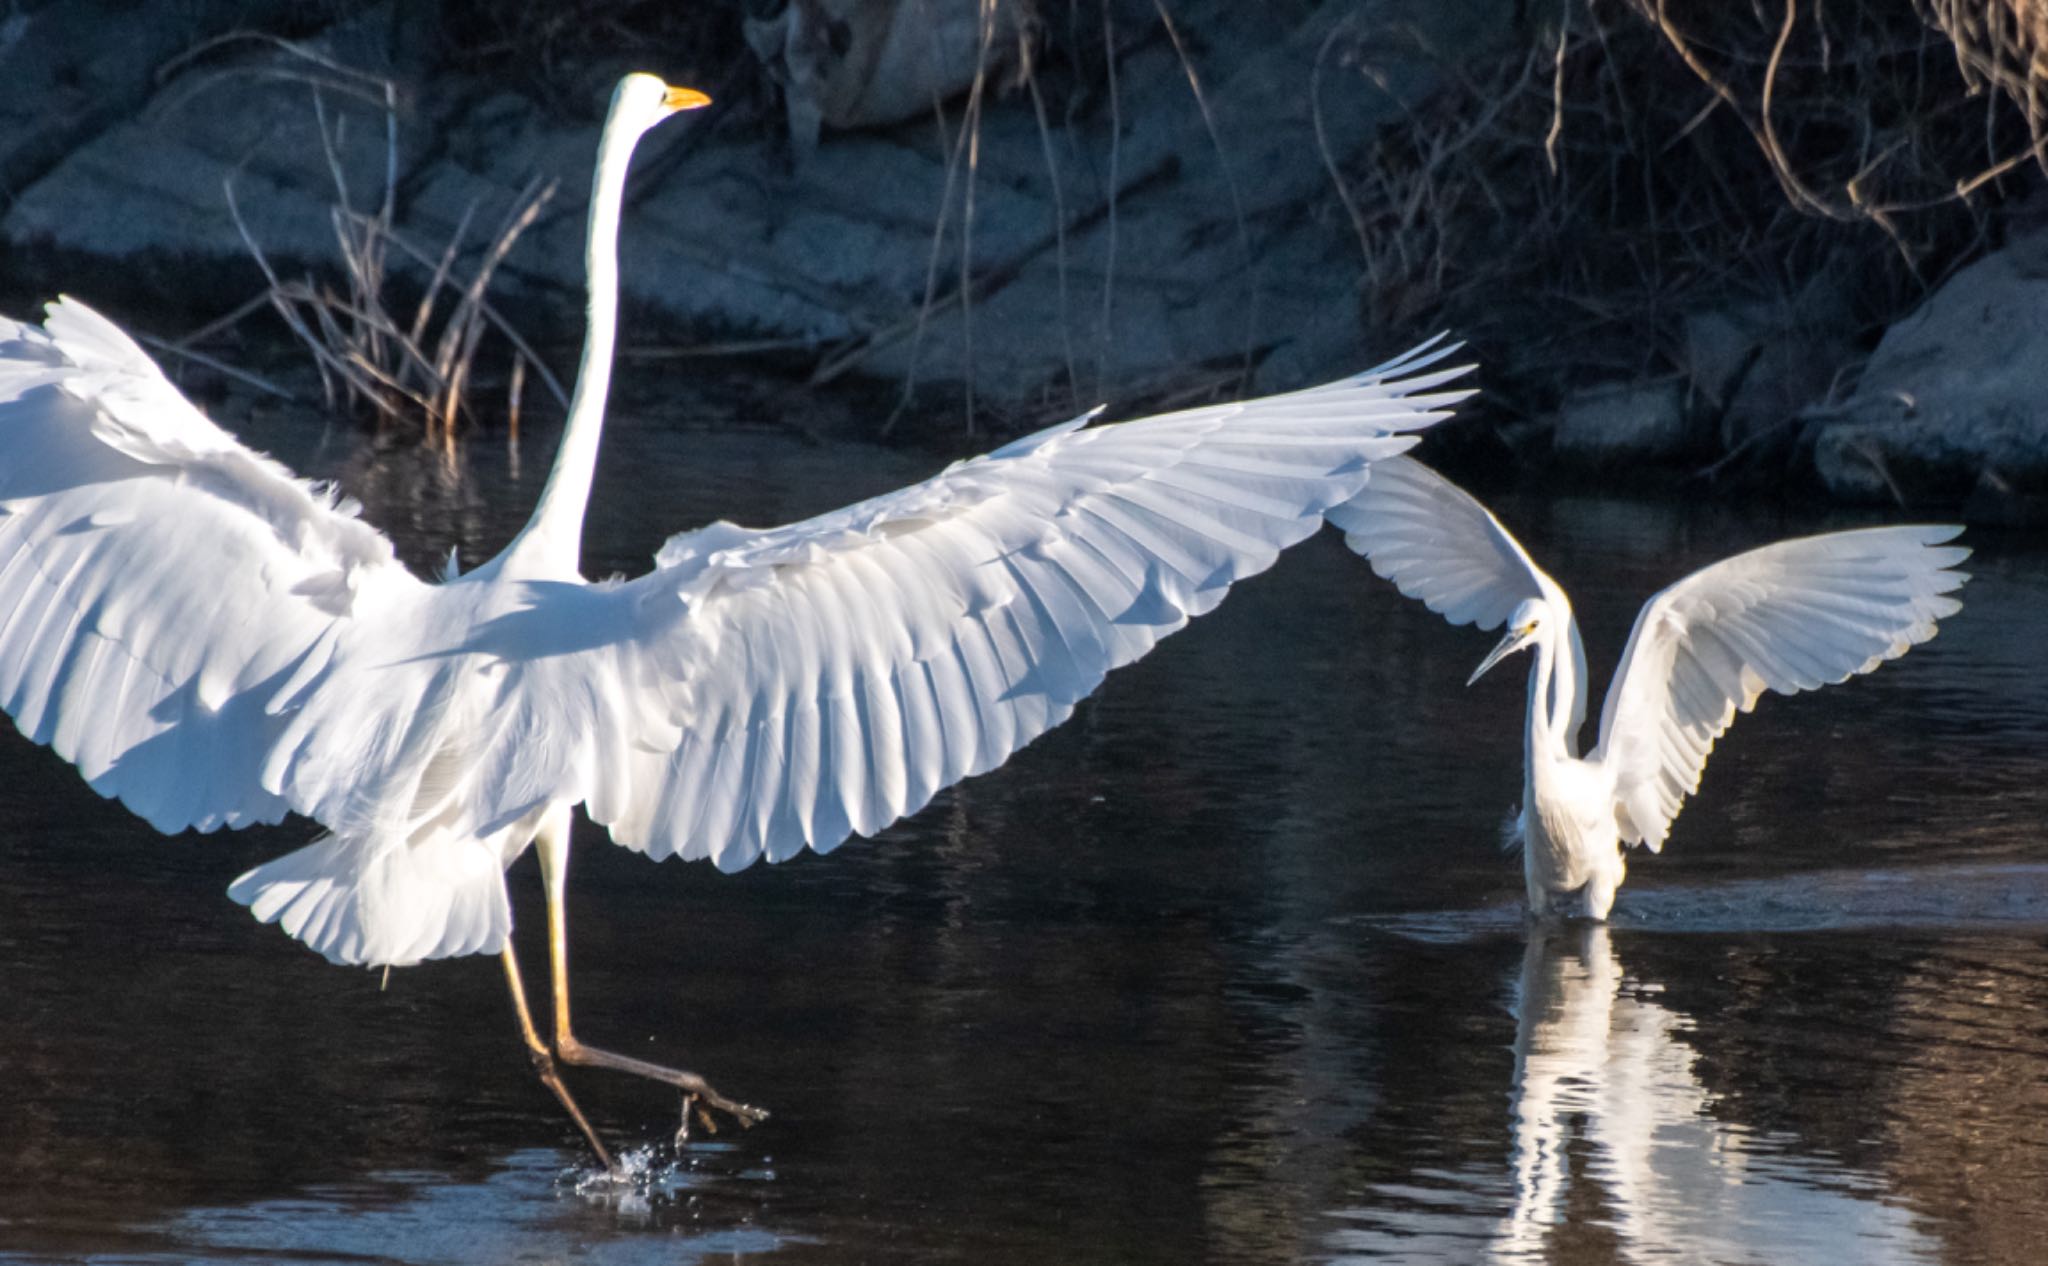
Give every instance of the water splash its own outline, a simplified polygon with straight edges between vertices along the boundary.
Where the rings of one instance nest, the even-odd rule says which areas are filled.
[[[650,1143],[619,1152],[616,1171],[589,1164],[567,1166],[558,1173],[555,1184],[558,1192],[575,1197],[589,1205],[613,1210],[628,1220],[650,1221],[658,1210],[696,1205],[707,1195],[731,1182],[765,1183],[777,1180],[772,1156],[746,1157],[735,1144],[704,1140],[679,1147],[664,1143]]]

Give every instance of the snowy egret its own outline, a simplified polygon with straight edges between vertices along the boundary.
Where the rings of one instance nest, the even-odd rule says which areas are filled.
[[[1533,912],[1606,917],[1625,874],[1625,845],[1660,850],[1685,797],[1697,790],[1705,762],[1717,737],[1767,689],[1788,694],[1844,680],[1935,636],[1937,620],[1961,609],[1951,594],[1968,578],[1953,569],[1970,551],[1946,544],[1960,527],[1914,525],[1853,530],[1783,541],[1734,556],[1694,573],[1651,598],[1639,615],[1605,698],[1598,745],[1589,757],[1578,755],[1587,675],[1583,645],[1565,592],[1478,501],[1418,461],[1405,457],[1378,463],[1365,490],[1328,516],[1379,574],[1453,623],[1508,630],[1467,684],[1516,651],[1533,648],[1526,723],[1524,798],[1512,831],[1522,850],[1527,894]]]
[[[691,1106],[759,1118],[694,1075],[584,1045],[570,1028],[564,897],[573,806],[649,857],[707,858],[726,871],[875,833],[962,777],[987,771],[1067,715],[1110,669],[1134,660],[1303,537],[1458,397],[1437,342],[1355,378],[1304,391],[1087,429],[1093,414],[1037,433],[896,492],[781,528],[751,531],[723,521],[671,538],[639,579],[587,584],[578,563],[614,343],[620,201],[631,149],[646,128],[704,97],[638,74],[620,82],[599,144],[587,238],[589,329],[560,449],[531,520],[501,554],[467,574],[422,582],[349,504],[246,448],[191,406],[120,329],[74,300],[53,303],[41,328],[0,320],[0,703],[24,731],[163,832],[310,817],[328,833],[234,881],[231,896],[336,963],[392,966],[475,952],[500,954],[529,1057],[604,1164],[612,1161],[560,1078],[560,1063],[608,1067],[679,1086]],[[504,869],[532,843],[544,873],[554,1010],[552,1044],[535,1029],[512,948]]]

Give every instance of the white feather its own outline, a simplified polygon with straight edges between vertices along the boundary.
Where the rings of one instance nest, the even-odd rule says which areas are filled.
[[[671,539],[641,579],[595,586],[548,566],[520,569],[517,551],[429,586],[395,564],[389,543],[318,487],[296,480],[204,419],[113,324],[67,299],[41,328],[0,325],[0,597],[0,699],[27,733],[78,764],[91,782],[167,831],[310,816],[333,834],[236,882],[233,895],[336,961],[390,963],[498,949],[507,925],[498,870],[524,847],[547,805],[580,802],[622,842],[656,856],[708,857],[726,870],[879,831],[961,777],[990,769],[1065,716],[1112,668],[1136,658],[1302,537],[1455,400],[1432,346],[1339,385],[1100,428],[1065,423],[889,495],[782,528],[752,531],[721,523]]]
[[[1698,571],[1651,599],[1639,617],[1605,702],[1599,748],[1580,760],[1577,743],[1588,694],[1583,647],[1567,596],[1482,505],[1430,469],[1408,457],[1379,461],[1365,490],[1329,515],[1379,574],[1453,623],[1512,627],[1480,672],[1516,649],[1535,648],[1526,725],[1524,796],[1511,833],[1522,849],[1528,896],[1536,912],[1571,909],[1604,918],[1625,872],[1619,846],[1637,843],[1659,851],[1686,796],[1694,792],[1715,739],[1767,689],[1789,693],[1843,680],[1934,636],[1936,621],[1960,609],[1951,594],[1967,577],[1953,569],[1970,551],[1947,545],[1959,527],[1908,526],[1835,533],[1768,545]]]
[[[1603,708],[1600,745],[1592,757],[1611,770],[1622,841],[1660,849],[1684,798],[1697,790],[1707,756],[1738,710],[1748,711],[1765,689],[1788,694],[1846,680],[1934,636],[1937,622],[1961,609],[1951,594],[1966,578],[1953,570],[1971,551],[1946,544],[1962,531],[1956,526],[1914,526],[1863,529],[1785,541],[1740,554],[1695,573],[1651,598],[1639,616]]]

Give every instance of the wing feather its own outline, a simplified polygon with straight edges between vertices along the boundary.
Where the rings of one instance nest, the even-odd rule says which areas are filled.
[[[1937,621],[1961,609],[1952,594],[1968,577],[1954,569],[1970,551],[1947,545],[1962,529],[1948,526],[1901,526],[1841,532],[1780,542],[1727,559],[1682,580],[1654,597],[1640,613],[1603,710],[1600,745],[1591,759],[1604,763],[1614,776],[1617,818],[1624,841],[1660,848],[1685,798],[1696,790],[1706,759],[1738,710],[1749,711],[1765,690],[1794,694],[1866,672],[1935,635]]]
[[[1432,347],[1340,385],[1086,430],[1068,423],[951,467],[930,481],[787,527],[752,532],[722,523],[670,540],[650,575],[607,589],[605,602],[631,607],[634,633],[588,653],[527,665],[531,678],[516,707],[551,709],[550,675],[588,676],[591,654],[619,659],[621,679],[653,682],[682,737],[672,749],[626,744],[628,772],[591,812],[620,842],[658,856],[709,857],[726,870],[878,831],[962,777],[986,771],[1063,719],[1110,669],[1134,659],[1318,527],[1325,512],[1359,490],[1371,462],[1395,455],[1463,393],[1436,391],[1461,371],[1430,370],[1452,348]]]
[[[1377,574],[1454,625],[1471,624],[1484,631],[1502,627],[1522,601],[1541,598],[1565,624],[1571,659],[1558,667],[1553,682],[1552,715],[1561,697],[1570,707],[1565,732],[1568,748],[1576,756],[1587,704],[1585,651],[1568,596],[1529,556],[1496,517],[1469,494],[1414,458],[1405,456],[1379,462],[1362,493],[1329,512],[1329,520],[1345,533],[1346,544],[1368,559]]]
[[[277,820],[299,803],[281,781],[265,781],[266,751],[287,725],[264,705],[328,630],[364,614],[364,592],[397,595],[407,580],[386,539],[354,517],[354,508],[239,444],[185,400],[127,335],[84,305],[68,299],[51,305],[42,328],[0,319],[0,699],[23,733],[77,764],[91,785],[168,831]]]
[[[553,799],[584,799],[623,843],[737,866],[877,831],[961,777],[989,769],[1066,716],[1111,668],[1136,658],[1320,524],[1321,516],[1458,398],[1436,345],[1340,385],[1089,430],[1077,419],[952,468],[926,483],[788,527],[754,533],[723,523],[670,541],[649,577],[593,588],[543,583],[421,585],[395,564],[389,543],[326,492],[243,447],[187,403],[128,338],[81,304],[61,302],[43,328],[0,324],[0,696],[26,732],[78,763],[92,784],[167,830],[271,820],[297,809],[360,842],[432,813],[500,832]],[[338,896],[291,907],[313,940],[354,927]],[[454,761],[462,777],[427,776]]]

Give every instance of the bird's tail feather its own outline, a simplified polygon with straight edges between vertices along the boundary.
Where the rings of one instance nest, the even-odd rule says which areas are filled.
[[[332,962],[350,965],[403,966],[431,959],[502,950],[510,931],[511,917],[499,859],[477,840],[433,834],[409,841],[384,842],[331,835],[243,874],[230,885],[228,894],[266,924],[272,922]]]

